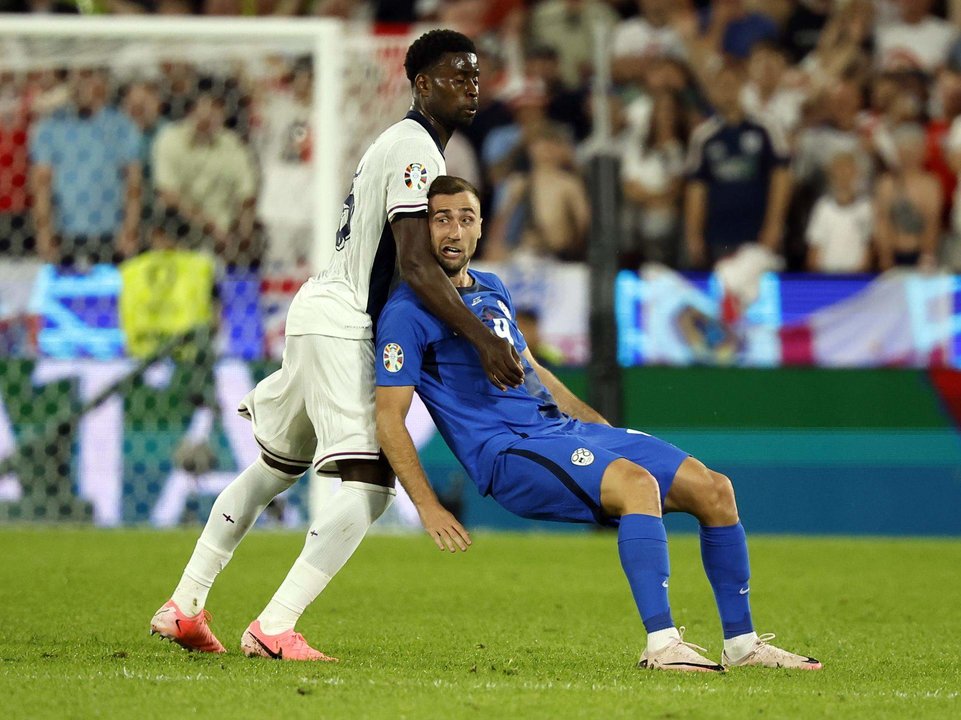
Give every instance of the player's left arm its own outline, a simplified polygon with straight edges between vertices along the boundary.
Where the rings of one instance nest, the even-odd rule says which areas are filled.
[[[531,352],[528,346],[522,352],[523,357],[527,359],[545,386],[555,399],[561,412],[581,421],[610,425],[608,421],[599,413],[572,393],[553,373],[539,364]]]
[[[414,392],[414,386],[377,386],[376,391],[376,420],[378,440],[400,482],[417,509],[424,528],[441,550],[466,551],[471,543],[470,534],[440,502],[429,481],[419,460],[416,448],[405,423]]]

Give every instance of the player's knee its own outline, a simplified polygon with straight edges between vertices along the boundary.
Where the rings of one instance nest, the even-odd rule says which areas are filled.
[[[706,490],[703,504],[705,517],[701,518],[702,522],[712,525],[727,525],[737,523],[738,517],[733,484],[726,475],[705,468],[706,477],[705,484]]]
[[[652,474],[642,467],[624,460],[613,463],[609,468],[602,483],[602,503],[606,512],[615,516],[635,513],[660,515],[660,495],[658,483]]]

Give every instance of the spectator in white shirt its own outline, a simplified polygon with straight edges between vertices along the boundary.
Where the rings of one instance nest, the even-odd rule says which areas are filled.
[[[807,264],[809,271],[829,273],[846,273],[867,272],[871,266],[870,250],[873,222],[873,210],[870,198],[857,193],[860,183],[857,157],[851,152],[843,151],[834,155],[828,167],[829,191],[818,200],[813,210],[806,234],[808,245]]]
[[[881,26],[877,31],[875,50],[877,64],[884,70],[919,70],[932,74],[944,64],[952,42],[957,36],[957,31],[951,23],[930,13],[933,0],[899,0],[900,21]]]

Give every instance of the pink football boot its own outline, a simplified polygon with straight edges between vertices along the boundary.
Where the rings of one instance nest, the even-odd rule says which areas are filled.
[[[338,660],[312,648],[306,641],[302,635],[292,629],[276,635],[268,635],[262,631],[259,620],[255,620],[248,627],[242,637],[241,648],[245,655],[249,657],[262,657],[280,660],[338,662]]]
[[[150,635],[158,634],[162,637],[176,643],[187,650],[214,653],[225,653],[226,649],[213,634],[209,626],[210,615],[206,609],[194,616],[186,616],[173,601],[169,600],[156,612],[151,621],[150,628]]]

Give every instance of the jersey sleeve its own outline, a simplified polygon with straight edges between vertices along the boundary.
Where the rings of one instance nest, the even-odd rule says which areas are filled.
[[[431,182],[437,177],[447,172],[442,157],[430,137],[406,139],[395,144],[386,154],[384,171],[386,182],[386,210],[388,222],[392,222],[400,214],[426,215],[428,203],[427,192]]]
[[[380,386],[398,387],[419,385],[423,358],[428,342],[428,334],[423,322],[423,312],[413,303],[405,299],[389,301],[378,320],[375,346],[376,384]]]

